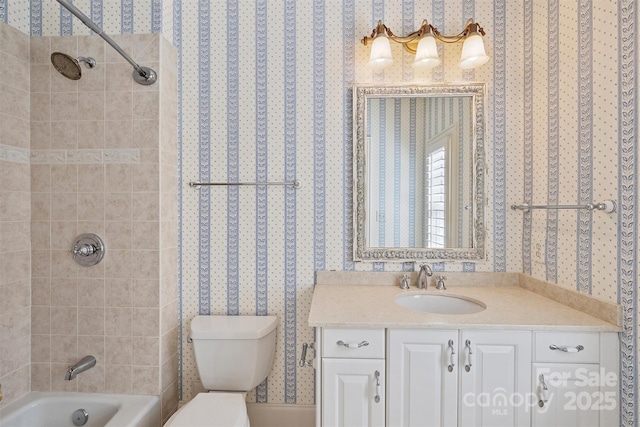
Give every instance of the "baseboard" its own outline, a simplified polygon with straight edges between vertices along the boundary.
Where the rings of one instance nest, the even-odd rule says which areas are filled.
[[[303,405],[271,404],[247,403],[247,409],[250,421],[251,427],[315,427],[315,405]]]

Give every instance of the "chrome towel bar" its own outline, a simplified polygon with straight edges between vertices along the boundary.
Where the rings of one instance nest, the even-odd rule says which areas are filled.
[[[513,210],[523,210],[524,212],[528,212],[533,209],[575,209],[598,210],[603,211],[607,213],[611,213],[616,212],[617,206],[616,202],[611,200],[606,200],[601,203],[594,203],[582,205],[530,205],[526,204],[518,205],[512,205],[511,208]]]

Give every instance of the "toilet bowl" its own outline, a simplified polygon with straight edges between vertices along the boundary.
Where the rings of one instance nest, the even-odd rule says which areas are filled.
[[[190,339],[193,343],[194,353],[197,367],[203,386],[210,392],[200,393],[181,408],[165,423],[164,427],[250,427],[245,401],[246,393],[254,388],[267,377],[273,364],[277,321],[276,316],[196,316],[190,323]]]

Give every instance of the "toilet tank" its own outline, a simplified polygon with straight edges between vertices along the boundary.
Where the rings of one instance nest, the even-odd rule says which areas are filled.
[[[226,391],[250,391],[263,381],[268,375],[272,367],[275,353],[276,329],[278,321],[276,316],[205,316],[195,316],[190,325],[190,336],[192,340],[197,368],[203,385],[207,390]]]

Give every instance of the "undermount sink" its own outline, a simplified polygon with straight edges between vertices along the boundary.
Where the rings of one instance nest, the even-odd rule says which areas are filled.
[[[424,312],[436,314],[472,314],[480,312],[486,309],[486,305],[479,301],[468,299],[464,297],[453,295],[425,293],[421,294],[411,294],[401,295],[395,298],[394,302],[403,307]]]

